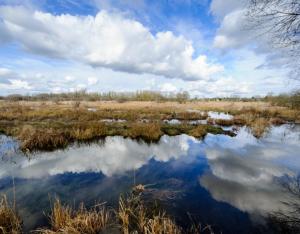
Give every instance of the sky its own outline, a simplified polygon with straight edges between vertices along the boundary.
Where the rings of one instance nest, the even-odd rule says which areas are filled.
[[[300,87],[300,82],[291,78],[292,70],[287,66],[289,59],[284,51],[272,47],[268,35],[261,36],[259,32],[249,29],[246,16],[247,0],[76,0],[0,0],[0,96],[14,94],[26,94],[71,92],[84,89],[89,92],[94,92],[150,90],[168,93],[187,91],[194,97],[227,97],[238,96],[247,97],[270,94],[287,93]]]

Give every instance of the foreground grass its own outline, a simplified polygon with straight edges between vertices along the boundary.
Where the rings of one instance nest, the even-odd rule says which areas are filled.
[[[100,233],[106,229],[110,228],[113,224],[112,215],[112,211],[108,210],[102,205],[96,206],[89,210],[85,207],[83,203],[79,206],[78,210],[73,210],[70,206],[62,205],[59,199],[56,199],[53,206],[51,213],[49,217],[50,229],[42,228],[37,230],[38,233],[43,233],[47,234],[54,233],[84,233],[89,234],[96,233]]]
[[[5,196],[3,196],[0,201],[0,233],[3,234],[16,234],[21,233],[22,227],[22,223],[20,218],[18,215],[15,207],[10,205],[7,200]]]
[[[298,110],[293,110],[288,108],[273,106],[264,102],[188,102],[184,104],[172,102],[161,103],[153,102],[127,102],[123,103],[113,102],[62,102],[58,103],[50,102],[16,102],[0,101],[0,132],[15,137],[20,140],[22,151],[49,150],[66,147],[71,143],[75,141],[83,142],[90,141],[108,136],[113,136],[118,135],[135,139],[141,139],[147,142],[158,141],[163,134],[172,135],[187,134],[199,138],[203,138],[207,133],[220,134],[234,134],[222,130],[219,126],[244,125],[248,126],[256,137],[261,137],[269,127],[274,124],[282,124],[291,121],[296,122],[300,122],[300,114]],[[235,116],[231,120],[215,119],[208,119],[207,125],[194,125],[188,124],[189,121],[198,120],[203,120],[208,118],[207,111],[216,111],[229,113]],[[178,119],[182,122],[179,124],[165,124],[164,120]]]
[[[142,198],[142,194],[144,190],[144,185],[137,185],[128,196],[120,196],[118,209],[108,209],[104,203],[95,205],[88,210],[82,202],[76,210],[70,206],[62,204],[59,199],[55,199],[49,217],[49,226],[32,231],[33,233],[48,234],[61,234],[65,233],[82,234],[115,233],[120,233],[127,234],[131,233],[152,234],[176,234],[191,233],[195,234],[200,233],[214,233],[209,225],[203,228],[201,225],[196,225],[191,222],[191,227],[186,230],[176,224],[176,222],[162,210],[158,208],[155,202],[148,203],[146,204]],[[17,234],[22,233],[22,227],[21,222],[17,215],[15,210],[10,207],[5,198],[4,203],[0,203],[0,209],[2,217],[0,229],[0,233],[10,233]]]

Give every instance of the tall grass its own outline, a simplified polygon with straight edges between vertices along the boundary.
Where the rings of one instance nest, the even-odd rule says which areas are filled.
[[[16,207],[9,204],[6,197],[4,196],[2,196],[0,202],[0,234],[17,234],[22,233],[22,224],[21,220],[16,211]]]
[[[76,211],[68,205],[64,205],[57,199],[55,200],[49,219],[50,227],[38,229],[36,232],[43,234],[69,233],[80,234],[113,233],[119,233],[128,234],[132,233],[149,234],[170,234],[193,233],[201,233],[198,232],[200,225],[194,227],[189,230],[184,231],[181,227],[177,225],[173,219],[160,209],[147,206],[143,200],[140,192],[133,191],[133,192],[126,196],[120,196],[119,203],[119,207],[115,210],[109,210],[102,204],[91,209],[86,209],[82,203]],[[192,229],[196,232],[191,232]]]
[[[182,229],[178,226],[175,223],[171,218],[167,216],[165,212],[158,210],[149,209],[144,203],[140,195],[135,194],[125,197],[121,196],[119,200],[119,208],[117,212],[117,216],[120,222],[121,226],[122,233],[127,234],[131,233],[152,234],[167,234],[172,233],[176,234],[178,233],[182,233]]]
[[[38,229],[37,232],[47,234],[55,233],[92,234],[100,233],[104,230],[108,228],[112,225],[112,212],[106,209],[104,205],[100,205],[96,206],[88,210],[82,202],[77,210],[73,210],[70,206],[66,205],[62,205],[59,199],[56,199],[53,206],[49,219],[50,223],[50,229]]]

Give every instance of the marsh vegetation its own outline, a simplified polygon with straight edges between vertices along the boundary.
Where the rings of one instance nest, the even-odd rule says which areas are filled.
[[[34,230],[44,233],[100,233],[134,233],[165,233],[161,230],[183,233],[196,233],[200,230],[204,233],[210,233],[211,228],[216,233],[254,233],[270,233],[268,228],[255,221],[263,220],[270,212],[282,211],[283,215],[288,215],[289,207],[281,201],[293,202],[279,183],[287,175],[293,177],[299,166],[294,160],[298,160],[299,144],[299,125],[286,124],[281,126],[272,126],[266,134],[257,140],[245,126],[236,131],[236,137],[220,134],[209,134],[202,140],[187,135],[171,136],[164,135],[157,143],[147,143],[118,136],[110,136],[105,139],[88,144],[74,144],[65,149],[52,152],[37,152],[26,157],[21,151],[14,151],[18,146],[18,142],[9,137],[1,136],[0,152],[2,153],[0,168],[0,194],[7,194],[7,201],[17,201],[2,203],[6,213],[15,215],[3,224],[20,223],[24,233]],[[193,135],[202,134],[201,129],[196,126]],[[132,191],[130,189],[137,184]]]
[[[126,94],[129,98],[123,102],[119,102],[117,97],[123,95],[118,93],[103,95],[99,94],[100,99],[117,99],[117,101],[85,101],[94,94],[81,93],[52,95],[24,96],[18,99],[9,97],[0,102],[0,131],[5,134],[13,136],[20,140],[22,151],[49,150],[64,148],[74,142],[86,142],[105,137],[119,135],[125,137],[152,142],[158,141],[162,135],[173,135],[186,134],[202,139],[207,133],[235,135],[232,131],[224,131],[221,126],[248,126],[256,137],[261,137],[271,125],[278,125],[289,122],[300,122],[299,110],[272,104],[271,102],[255,101],[198,101],[186,99],[185,101],[165,97],[164,102],[150,101],[159,93],[143,92],[132,95]],[[230,119],[215,119],[208,116],[208,111],[224,112],[234,116]],[[165,121],[177,120],[177,124],[169,124]],[[201,124],[195,121],[207,121]],[[127,101],[129,100],[142,100],[140,101]]]

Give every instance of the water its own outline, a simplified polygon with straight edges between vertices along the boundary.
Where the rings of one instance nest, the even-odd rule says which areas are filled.
[[[187,214],[203,224],[210,224],[214,229],[223,233],[251,233],[268,232],[263,219],[271,212],[279,210],[286,211],[290,208],[281,201],[288,201],[292,199],[291,195],[285,191],[281,184],[281,180],[287,177],[296,177],[300,171],[300,126],[284,125],[279,127],[273,127],[262,139],[258,140],[250,134],[246,128],[241,128],[236,137],[208,134],[203,141],[197,140],[192,137],[184,135],[173,137],[163,136],[158,144],[148,144],[118,137],[109,137],[104,141],[87,145],[73,145],[69,149],[31,155],[30,160],[17,151],[17,142],[4,136],[0,137],[0,151],[1,155],[0,172],[0,193],[5,193],[12,199],[13,177],[15,185],[17,205],[21,214],[24,218],[26,231],[45,224],[47,220],[43,212],[49,211],[50,199],[57,195],[64,201],[74,205],[83,200],[87,205],[92,205],[97,201],[107,201],[109,205],[116,206],[119,194],[128,192],[134,183],[147,185],[147,197],[159,200],[161,204],[180,224],[185,225],[189,219]]]
[[[207,119],[203,119],[186,121],[184,122],[192,125],[196,125],[207,124],[208,118],[215,119],[232,120],[234,116],[227,113],[221,112],[208,111],[207,114],[208,115]],[[164,123],[171,124],[179,124],[183,123],[183,121],[173,118],[175,119],[165,120],[164,119]],[[189,109],[186,111],[191,112],[193,112],[205,115],[205,112],[203,111]],[[232,126],[228,127],[225,129],[232,130]]]
[[[209,111],[208,114],[209,118],[216,119],[222,119],[229,120],[233,119],[233,115],[231,115],[227,113],[219,112]]]

